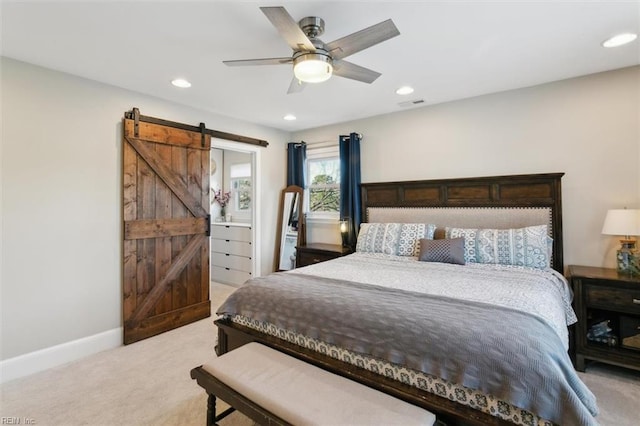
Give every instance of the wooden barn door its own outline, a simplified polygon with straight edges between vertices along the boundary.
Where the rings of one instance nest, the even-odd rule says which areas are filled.
[[[210,134],[141,121],[137,114],[124,119],[123,144],[123,207],[124,229],[123,258],[123,297],[124,343],[129,344],[200,319],[210,316],[209,285],[209,178]]]

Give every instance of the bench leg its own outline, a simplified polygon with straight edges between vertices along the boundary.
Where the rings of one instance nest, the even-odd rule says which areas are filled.
[[[211,394],[208,394],[207,408],[207,412],[206,417],[207,415],[206,424],[208,426],[212,426],[216,425],[216,399],[215,395]]]
[[[235,408],[229,407],[228,409],[216,416],[216,396],[213,394],[208,394],[206,420],[206,426],[216,426],[218,421],[222,420],[230,414],[235,411]]]

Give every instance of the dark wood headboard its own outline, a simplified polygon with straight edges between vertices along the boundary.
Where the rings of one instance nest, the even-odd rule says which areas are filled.
[[[487,207],[502,208],[545,207],[551,209],[551,235],[553,239],[553,268],[563,274],[562,204],[561,193],[561,179],[564,173],[543,174],[515,175],[483,177],[391,182],[367,183],[361,184],[362,221],[367,222],[366,213],[370,207],[446,207],[467,208]]]

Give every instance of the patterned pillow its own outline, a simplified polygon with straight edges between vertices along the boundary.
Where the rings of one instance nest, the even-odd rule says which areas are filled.
[[[547,224],[515,229],[480,229],[446,228],[446,238],[464,237],[465,241],[464,254],[467,263],[485,263],[524,266],[543,269],[550,267],[549,238]]]
[[[357,241],[356,252],[379,253],[404,256],[418,256],[419,252],[419,239],[433,239],[433,235],[435,230],[435,225],[431,224],[423,224],[413,223],[409,224],[397,223],[362,223]]]
[[[380,253],[396,255],[397,251],[398,242],[400,235],[400,224],[394,223],[362,223],[360,229],[357,240],[356,249],[357,252]]]
[[[465,240],[462,236],[458,238],[433,240],[425,239],[420,239],[420,251],[418,260],[422,261],[458,264],[464,265],[465,263],[464,252]]]
[[[402,256],[418,256],[420,252],[420,241],[423,239],[433,240],[436,227],[434,224],[412,223],[404,223],[406,224],[401,224],[399,242],[397,251],[397,255]]]

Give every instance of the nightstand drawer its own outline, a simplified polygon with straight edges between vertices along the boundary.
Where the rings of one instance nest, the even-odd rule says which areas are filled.
[[[319,253],[314,253],[300,252],[298,258],[299,258],[298,262],[298,266],[305,266],[330,260],[339,257],[339,254]]]
[[[608,309],[619,309],[634,313],[640,313],[640,289],[636,290],[631,289],[607,287],[595,285],[588,285],[586,289],[586,302],[588,306],[596,307],[600,307]]]
[[[351,249],[340,245],[319,243],[310,243],[296,248],[296,267],[301,267],[310,265],[341,257],[349,254],[353,251]]]

